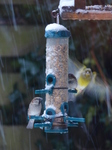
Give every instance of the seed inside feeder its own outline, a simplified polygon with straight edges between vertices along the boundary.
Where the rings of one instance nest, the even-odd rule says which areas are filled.
[[[49,106],[50,105],[54,105],[56,108],[56,114],[62,113],[61,112],[60,107],[63,102],[67,102],[68,100],[68,63],[68,47],[69,47],[68,43],[68,39],[70,35],[70,33],[64,26],[57,24],[51,24],[47,26],[45,30],[45,37],[47,38],[46,47],[46,76],[50,74],[51,74],[55,75],[56,79],[56,83],[53,90],[53,94],[52,95],[46,94],[46,103],[45,101],[46,110]],[[53,80],[49,79],[50,81],[48,82],[52,83],[52,81]]]

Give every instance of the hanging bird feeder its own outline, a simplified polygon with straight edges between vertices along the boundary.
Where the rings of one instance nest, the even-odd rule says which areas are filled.
[[[42,116],[31,116],[27,119],[34,119],[34,128],[40,127],[42,128],[43,127],[45,132],[48,133],[68,133],[68,127],[77,127],[79,122],[83,122],[86,120],[83,118],[76,118],[68,116],[68,92],[76,93],[77,91],[74,89],[68,89],[68,52],[69,42],[70,32],[63,26],[59,24],[55,23],[51,24],[49,24],[45,29],[45,36],[47,40],[46,45],[46,80],[45,89],[37,90],[35,90],[35,94],[46,94],[45,107],[45,108],[44,112]]]

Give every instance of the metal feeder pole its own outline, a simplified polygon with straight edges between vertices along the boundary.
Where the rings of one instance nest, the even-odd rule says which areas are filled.
[[[63,119],[63,115],[61,109],[61,104],[65,102],[68,102],[68,52],[69,42],[70,32],[63,26],[59,24],[53,23],[54,24],[49,24],[45,29],[46,44],[46,76],[47,78],[50,74],[51,75],[55,76],[56,80],[56,82],[53,88],[53,90],[52,94],[46,93],[46,100],[45,105],[46,109],[45,110],[46,112],[49,116],[51,112],[47,111],[46,110],[48,110],[50,108],[54,110],[56,114],[54,115],[58,117],[55,117],[54,119],[52,129],[67,129],[67,126]],[[52,76],[50,76],[47,81],[46,86],[46,90],[52,84],[53,80]],[[51,114],[52,116],[52,113]]]

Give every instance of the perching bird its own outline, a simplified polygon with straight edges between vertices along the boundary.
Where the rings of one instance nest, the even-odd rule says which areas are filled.
[[[78,85],[78,83],[76,77],[75,78],[74,74],[69,73],[68,76],[68,88],[71,89],[75,89]]]
[[[28,110],[29,121],[27,127],[25,128],[32,129],[33,127],[35,119],[34,121],[34,119],[30,119],[30,116],[39,116],[41,112],[42,106],[41,101],[44,100],[40,97],[34,97],[36,98],[32,98],[34,99],[30,102]]]
[[[75,90],[76,90],[76,88],[78,85],[77,79],[76,78],[73,74],[69,73],[68,76],[68,89]],[[72,101],[75,97],[74,98],[74,93],[70,92],[68,94],[68,101]]]

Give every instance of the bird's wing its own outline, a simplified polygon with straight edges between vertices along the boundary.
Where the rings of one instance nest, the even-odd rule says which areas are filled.
[[[98,75],[99,74],[97,74],[93,72],[93,77],[91,81],[88,86],[84,89],[84,93],[90,96],[91,97],[96,97],[98,99],[103,99],[104,100],[105,99],[106,91],[106,87],[104,83]]]
[[[77,79],[79,75],[81,70],[84,70],[82,69],[87,68],[82,64],[75,58],[74,60],[71,60],[69,57],[68,64],[68,73],[74,74],[74,75]]]
[[[109,85],[105,85],[105,84],[98,75],[95,75],[94,77],[87,87],[83,90],[82,95],[83,98],[83,94],[87,96],[88,98],[88,95],[90,99],[92,99],[96,100],[98,106],[98,101],[103,102],[101,101],[106,101],[108,113],[109,117],[111,113],[111,93]]]

